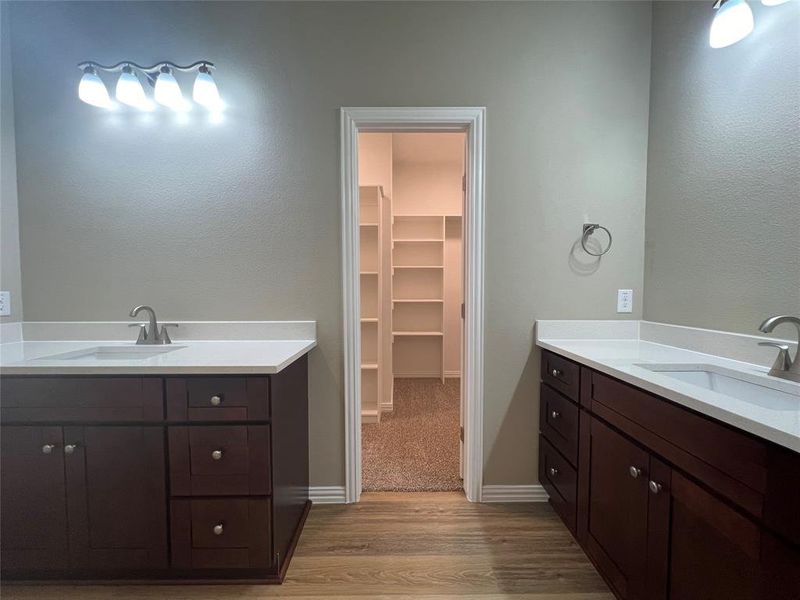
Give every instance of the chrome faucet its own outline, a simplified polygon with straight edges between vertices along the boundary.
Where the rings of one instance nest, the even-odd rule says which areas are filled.
[[[149,330],[145,324],[139,323],[129,325],[132,327],[140,327],[139,334],[136,344],[158,345],[171,344],[172,342],[167,331],[167,327],[178,327],[178,324],[172,323],[167,323],[162,325],[160,331],[159,330],[157,319],[154,309],[146,305],[139,305],[130,310],[129,316],[134,318],[142,311],[147,312],[149,316]]]
[[[759,330],[764,333],[771,333],[776,326],[785,323],[791,323],[796,327],[798,338],[798,349],[795,353],[794,359],[792,359],[789,353],[789,345],[776,342],[760,342],[759,346],[767,346],[776,348],[780,351],[776,360],[769,372],[769,375],[800,382],[800,318],[791,316],[784,315],[782,316],[774,316],[767,319],[760,325]]]

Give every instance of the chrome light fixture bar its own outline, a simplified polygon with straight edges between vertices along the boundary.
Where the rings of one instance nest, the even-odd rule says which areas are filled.
[[[193,94],[194,101],[212,111],[219,111],[223,106],[216,84],[211,74],[214,64],[209,61],[200,61],[187,65],[179,65],[170,61],[162,61],[150,66],[143,66],[130,61],[123,61],[113,65],[103,65],[91,60],[77,64],[83,73],[79,87],[79,98],[86,103],[102,108],[109,108],[113,106],[107,88],[97,72],[112,73],[120,73],[115,90],[116,99],[123,104],[143,110],[152,110],[155,106],[145,93],[139,74],[150,84],[154,91],[154,98],[157,103],[177,111],[185,111],[192,107],[184,97],[173,71],[190,72],[197,70],[197,76],[194,83]]]

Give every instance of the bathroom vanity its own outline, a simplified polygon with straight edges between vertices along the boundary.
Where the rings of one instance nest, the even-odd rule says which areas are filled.
[[[636,384],[639,368],[631,363],[656,361],[670,350],[643,343],[538,340],[542,349],[541,368],[539,478],[550,497],[550,502],[615,593],[620,599],[710,599],[743,600],[800,598],[800,438],[793,433],[799,426],[800,396],[768,398],[749,413],[740,399],[734,398],[724,407],[724,396],[710,390],[693,392],[685,383],[667,384],[667,374],[641,379],[646,389]]]
[[[308,491],[308,424],[307,353],[315,343],[261,342],[190,342],[167,354],[138,361],[85,356],[70,360],[27,357],[4,365],[0,380],[1,408],[2,531],[0,538],[3,579],[237,581],[280,583],[284,577],[310,506]],[[34,356],[43,350],[28,342]]]

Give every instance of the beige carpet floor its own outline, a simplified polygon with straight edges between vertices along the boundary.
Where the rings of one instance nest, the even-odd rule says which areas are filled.
[[[380,423],[362,425],[362,490],[367,491],[455,491],[463,488],[459,473],[459,409],[460,379],[454,378],[442,383],[437,379],[394,379],[394,412],[382,414]]]

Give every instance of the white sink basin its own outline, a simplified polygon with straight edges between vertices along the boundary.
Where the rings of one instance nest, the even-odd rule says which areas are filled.
[[[38,360],[72,360],[89,358],[99,360],[143,360],[168,353],[186,347],[173,345],[159,346],[154,346],[138,345],[128,346],[121,345],[117,346],[99,346],[58,354],[40,357]]]
[[[639,364],[640,367],[692,385],[763,407],[783,411],[796,411],[800,409],[800,385],[764,376],[751,374],[706,364]]]

